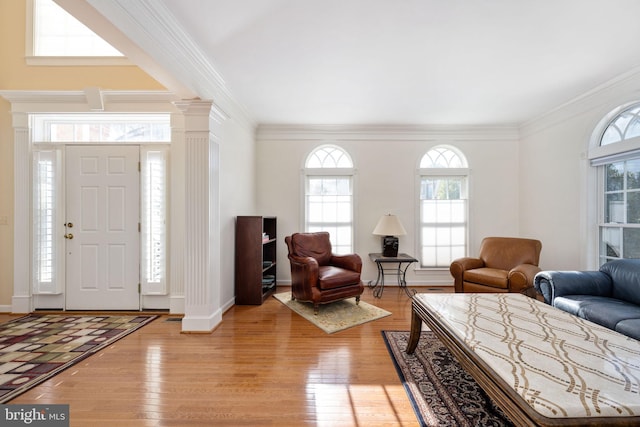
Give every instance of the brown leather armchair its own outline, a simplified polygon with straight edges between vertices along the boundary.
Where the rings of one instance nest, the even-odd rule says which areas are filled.
[[[292,299],[302,301],[309,301],[313,303],[315,314],[318,313],[319,305],[355,296],[358,305],[364,286],[360,278],[362,267],[362,261],[359,255],[355,254],[347,255],[333,255],[328,232],[317,232],[315,233],[295,233],[285,238],[288,249],[288,256],[291,268],[292,292]]]
[[[532,239],[501,237],[488,237],[482,240],[479,258],[466,257],[454,260],[450,266],[450,271],[454,279],[455,293],[490,292],[520,292],[534,296],[533,287],[533,279],[536,273],[542,270],[538,266],[542,243],[538,240]]]

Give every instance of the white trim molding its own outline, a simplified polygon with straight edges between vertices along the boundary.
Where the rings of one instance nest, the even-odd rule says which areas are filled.
[[[256,130],[256,139],[261,142],[291,140],[335,140],[339,141],[352,140],[385,141],[413,141],[436,140],[440,141],[461,140],[490,140],[495,141],[519,139],[519,131],[517,126],[472,126],[402,125],[313,125],[259,125]]]
[[[11,311],[17,313],[28,313],[34,309],[34,297],[31,291],[32,261],[31,226],[31,198],[32,190],[31,175],[32,143],[30,137],[29,115],[39,113],[74,113],[95,112],[96,96],[101,97],[101,106],[105,112],[142,113],[158,112],[180,113],[172,102],[176,100],[175,94],[164,91],[103,91],[96,89],[85,91],[0,91],[0,96],[11,102],[11,111],[13,119],[14,140],[14,279]],[[56,307],[60,309],[60,303],[56,300]],[[178,225],[185,222],[176,219]],[[179,309],[182,304],[176,304],[175,308]],[[45,298],[40,294],[39,299]]]

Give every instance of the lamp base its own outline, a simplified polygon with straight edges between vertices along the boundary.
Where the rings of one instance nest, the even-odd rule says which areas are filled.
[[[398,238],[393,236],[384,236],[382,239],[382,252],[383,256],[388,257],[397,257],[399,244]]]

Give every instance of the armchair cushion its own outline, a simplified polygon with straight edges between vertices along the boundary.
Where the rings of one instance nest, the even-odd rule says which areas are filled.
[[[340,267],[330,266],[323,266],[319,268],[318,287],[323,290],[333,289],[360,282],[360,272],[349,270]]]
[[[291,237],[291,242],[294,254],[299,257],[312,257],[317,261],[319,266],[328,265],[332,255],[332,248],[328,233],[323,234],[319,233],[295,233]]]
[[[494,268],[488,268],[484,267],[465,271],[464,277],[466,281],[474,283],[481,283],[485,285],[504,289],[508,289],[508,271]]]

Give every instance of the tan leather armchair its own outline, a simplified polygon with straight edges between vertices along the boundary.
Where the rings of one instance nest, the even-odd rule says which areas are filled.
[[[542,271],[538,266],[542,245],[539,240],[531,239],[503,237],[487,237],[482,241],[478,258],[466,257],[454,260],[450,266],[450,271],[454,279],[455,292],[459,293],[486,292],[519,292],[534,295],[533,288],[533,279],[537,272]]]
[[[319,305],[355,296],[357,305],[364,288],[361,278],[362,260],[358,254],[344,255],[333,255],[328,232],[317,232],[315,233],[295,233],[285,238],[288,249],[288,256],[291,268],[292,292],[292,299],[313,302],[315,314],[318,313]]]

